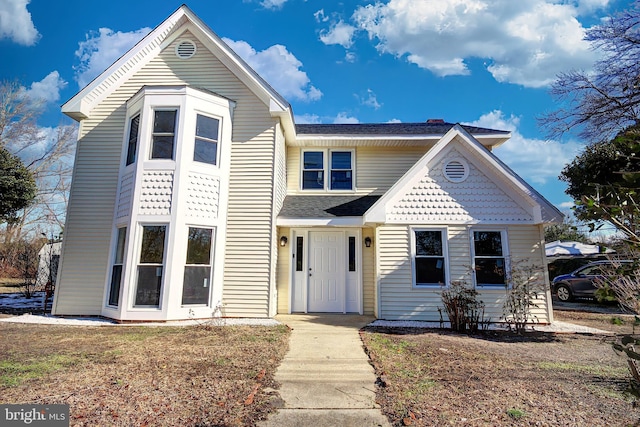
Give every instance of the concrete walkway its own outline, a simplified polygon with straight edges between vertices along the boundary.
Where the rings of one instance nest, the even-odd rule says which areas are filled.
[[[360,328],[373,321],[373,317],[353,315],[321,315],[278,315],[276,319],[292,328],[289,350],[276,373],[275,380],[280,383],[279,393],[282,399],[281,408],[258,426],[265,427],[313,426],[318,427],[349,426],[359,427],[380,426],[391,426],[375,402],[375,374],[364,351],[358,332]]]

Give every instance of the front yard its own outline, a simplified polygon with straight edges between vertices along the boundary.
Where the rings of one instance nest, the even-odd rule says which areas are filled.
[[[285,326],[271,327],[228,326],[224,327],[149,327],[117,326],[85,327],[0,323],[0,403],[70,404],[71,426],[197,426],[240,426],[253,425],[271,411],[272,394],[268,390],[275,387],[273,375],[288,347],[288,330]]]
[[[559,426],[611,426],[636,425],[640,416],[640,410],[632,408],[632,399],[626,392],[630,378],[625,360],[617,355],[604,337],[567,334],[528,333],[523,338],[510,333],[489,332],[473,337],[457,334],[444,330],[432,330],[367,328],[361,334],[373,364],[381,380],[377,400],[394,425],[439,426],[501,426],[524,425]],[[612,316],[587,314],[585,325],[604,327]],[[579,323],[580,315],[573,313],[570,320]],[[563,313],[560,320],[570,321]]]

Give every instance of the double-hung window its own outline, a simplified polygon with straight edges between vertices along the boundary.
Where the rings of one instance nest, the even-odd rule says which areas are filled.
[[[113,265],[112,264],[111,280],[109,289],[108,304],[110,306],[118,306],[119,302],[124,260],[126,234],[127,228],[123,227],[118,229]]]
[[[198,304],[207,305],[209,301],[211,282],[210,284],[212,268],[211,264],[212,260],[211,252],[212,244],[213,230],[209,228],[200,228],[190,227],[188,236],[186,264],[184,273],[182,303],[183,305]]]
[[[142,238],[139,262],[138,267],[138,274],[135,298],[135,306],[159,307],[163,274],[166,225],[142,226]]]
[[[127,166],[135,162],[136,158],[138,142],[139,129],[140,119],[140,114],[136,114],[130,121],[129,133],[128,142],[126,164]]]
[[[353,151],[343,150],[321,150],[315,151],[310,150],[302,152],[302,190],[311,190],[349,191],[354,189],[353,170]],[[329,179],[325,179],[328,175]]]
[[[414,282],[415,286],[442,286],[447,283],[446,258],[446,251],[447,235],[445,230],[439,229],[413,229],[413,264]]]
[[[504,231],[492,230],[483,231],[473,230],[472,234],[474,258],[474,269],[476,286],[505,286],[507,282],[506,271],[506,234]]]
[[[214,118],[198,114],[196,120],[195,144],[194,153],[194,161],[204,163],[215,165],[217,164],[219,124],[219,120]]]
[[[177,109],[168,109],[166,110],[154,110],[154,117],[152,139],[152,144],[151,159],[173,159],[174,153],[176,120],[177,118]]]

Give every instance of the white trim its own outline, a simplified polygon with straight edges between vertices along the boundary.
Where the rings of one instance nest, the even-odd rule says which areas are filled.
[[[411,263],[412,285],[412,289],[441,289],[449,285],[450,281],[450,267],[448,251],[448,231],[447,227],[419,226],[409,226],[410,236],[410,251]],[[419,231],[437,231],[441,232],[442,242],[442,247],[445,271],[443,284],[432,283],[426,284],[417,284],[416,281],[416,243],[415,232]]]
[[[469,238],[471,261],[471,272],[474,288],[486,290],[498,290],[506,288],[504,284],[492,284],[478,285],[476,274],[476,269],[475,260],[476,260],[474,240],[474,232],[500,232],[501,236],[502,254],[502,258],[504,258],[504,268],[505,280],[508,280],[510,268],[509,239],[508,241],[508,230],[503,227],[492,227],[488,225],[484,225],[476,227],[469,227]]]
[[[363,218],[358,216],[359,217],[348,217],[326,218],[288,218],[278,217],[276,221],[276,225],[282,227],[320,227],[324,226],[337,227],[362,227],[364,224]]]

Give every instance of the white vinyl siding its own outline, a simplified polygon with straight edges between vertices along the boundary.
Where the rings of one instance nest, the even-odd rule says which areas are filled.
[[[443,308],[440,289],[423,289],[412,287],[412,272],[410,258],[410,227],[386,225],[378,227],[379,271],[380,310],[378,317],[383,319],[439,321],[438,307]],[[509,253],[513,263],[521,259],[534,265],[544,266],[544,245],[540,238],[540,226],[523,225],[506,227],[508,239]],[[449,226],[447,232],[450,275],[450,281],[464,281],[469,287],[473,286],[469,269],[471,258],[469,228],[465,226]],[[502,306],[505,295],[505,289],[477,289],[480,293],[479,298],[486,303],[485,318],[495,322],[502,318]],[[541,323],[547,323],[550,319],[544,293],[536,303],[540,306],[532,311]],[[542,267],[540,275],[545,280]]]
[[[233,115],[232,153],[229,198],[229,210],[224,275],[223,314],[229,316],[267,317],[269,310],[269,281],[272,274],[271,258],[273,223],[271,207],[273,199],[274,135],[275,121],[270,117],[267,106],[262,102],[198,41],[197,54],[188,60],[181,60],[174,55],[175,40],[95,108],[88,119],[83,120],[80,128],[74,175],[65,230],[65,252],[54,307],[54,314],[73,314],[96,315],[101,313],[106,281],[110,268],[108,264],[116,194],[126,120],[126,102],[144,85],[188,85],[212,91],[237,103]],[[187,32],[180,37],[197,40]]]

